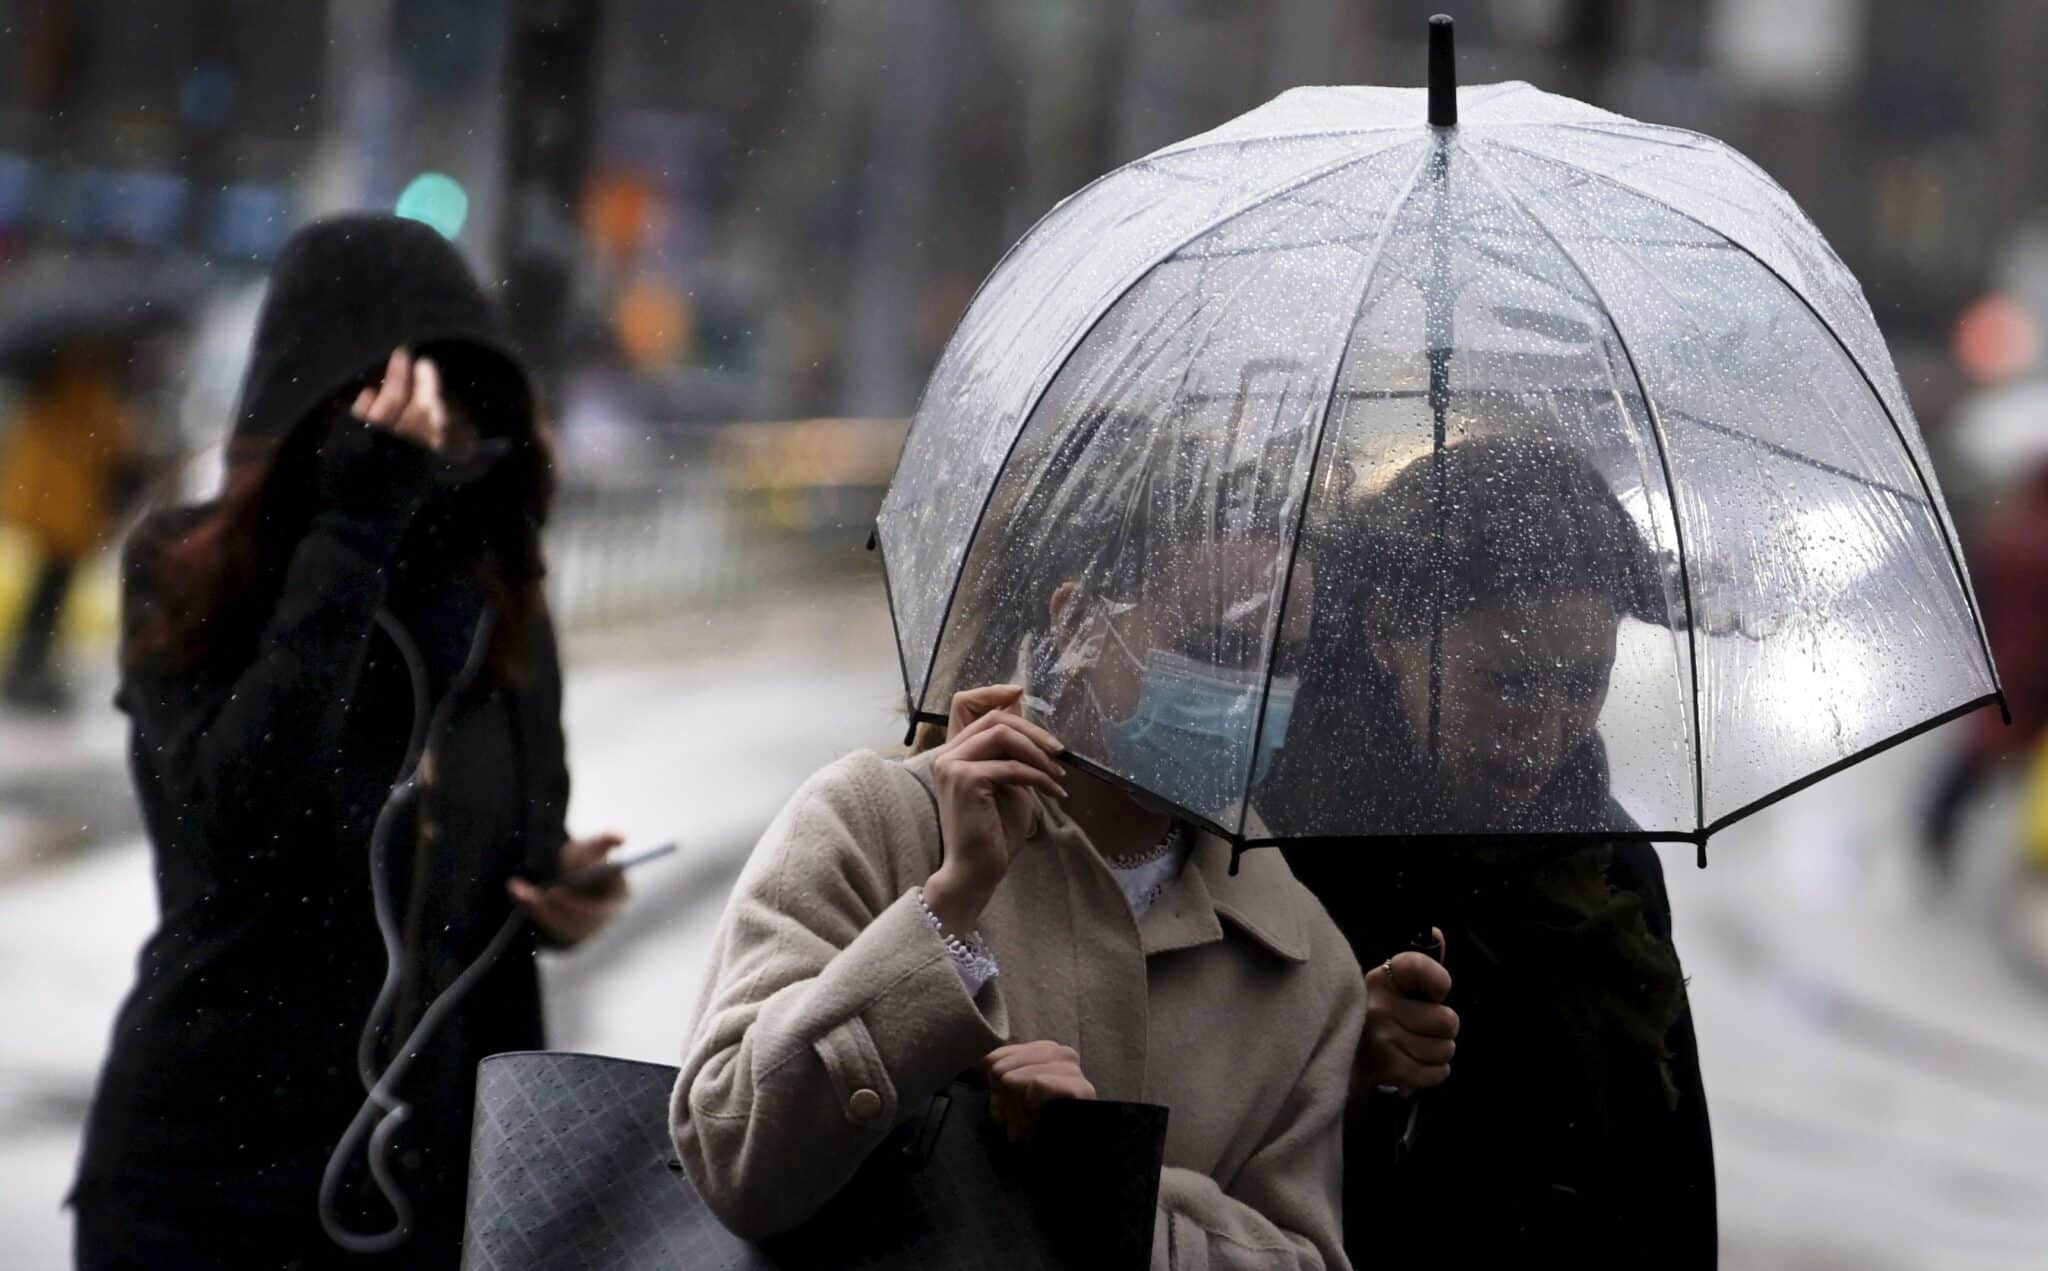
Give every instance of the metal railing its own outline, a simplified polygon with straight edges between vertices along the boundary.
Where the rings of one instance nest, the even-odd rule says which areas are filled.
[[[769,424],[749,423],[698,427],[658,464],[583,473],[560,488],[549,534],[550,600],[558,622],[566,629],[662,617],[815,578],[873,568],[863,546],[901,439],[901,421],[824,420]]]

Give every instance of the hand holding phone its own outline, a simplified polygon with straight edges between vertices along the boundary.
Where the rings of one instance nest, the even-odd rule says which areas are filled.
[[[586,895],[600,894],[612,879],[620,876],[627,870],[652,860],[674,853],[679,845],[670,841],[646,849],[611,857],[603,862],[564,873],[548,884],[548,888],[562,888]]]
[[[625,869],[675,850],[673,843],[620,857],[607,858],[607,854],[621,845],[623,839],[614,833],[564,843],[561,859],[563,869],[551,882],[539,886],[518,877],[507,881],[508,892],[522,906],[534,924],[561,945],[574,945],[601,929],[621,908],[628,892],[622,877]]]

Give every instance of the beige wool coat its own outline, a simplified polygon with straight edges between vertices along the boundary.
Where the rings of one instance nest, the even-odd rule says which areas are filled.
[[[1101,1097],[1166,1104],[1170,1113],[1155,1229],[1155,1269],[1346,1268],[1340,1233],[1341,1135],[1348,1076],[1366,1011],[1362,974],[1340,932],[1273,850],[1246,852],[1233,878],[1225,842],[1202,836],[1181,875],[1138,921],[1097,852],[1056,803],[1041,798],[1037,825],[981,918],[980,930],[1002,970],[972,999],[915,897],[943,856],[928,757],[897,761],[861,751],[815,774],[781,812],[749,859],[723,917],[671,1107],[671,1130],[686,1170],[715,1213],[737,1233],[758,1238],[793,1227],[821,1207],[902,1117],[997,1045],[1051,1039],[1072,1046]]]

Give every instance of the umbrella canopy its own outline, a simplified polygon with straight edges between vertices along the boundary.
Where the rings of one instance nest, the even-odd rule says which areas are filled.
[[[912,717],[942,722],[955,689],[1016,678],[1075,759],[1246,845],[1300,839],[1476,831],[1693,840],[1862,756],[1998,696],[1997,680],[1925,447],[1860,287],[1786,193],[1740,154],[1703,135],[1631,120],[1515,82],[1450,94],[1385,88],[1306,88],[1110,173],[1053,208],[987,278],[931,376],[877,529]]]

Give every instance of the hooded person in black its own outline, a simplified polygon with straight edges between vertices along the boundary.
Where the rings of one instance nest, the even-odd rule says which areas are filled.
[[[1596,730],[1624,617],[1665,624],[1660,563],[1600,475],[1573,453],[1536,438],[1495,435],[1462,441],[1401,471],[1338,532],[1304,550],[1318,559],[1314,647],[1331,653],[1305,666],[1289,735],[1319,742],[1282,751],[1259,807],[1278,834],[1319,839],[1285,848],[1291,869],[1329,908],[1369,975],[1376,1015],[1361,1051],[1346,1136],[1345,1233],[1361,1264],[1388,1258],[1422,1264],[1713,1267],[1716,1255],[1713,1161],[1704,1090],[1659,858],[1611,792],[1607,750]],[[1448,1007],[1394,1001],[1387,980],[1399,955],[1402,991],[1449,983]],[[1408,949],[1432,925],[1442,933],[1448,977]],[[1440,735],[1434,758],[1427,740],[1431,660],[1439,667]],[[1413,1143],[1402,1147],[1415,1104],[1382,1086],[1422,1087]],[[1428,618],[1432,594],[1445,614],[1440,633]],[[1407,1017],[1429,1022],[1420,1035],[1397,1031]]]
[[[218,498],[157,514],[135,531],[124,557],[123,676],[116,703],[132,718],[131,766],[154,851],[161,923],[144,948],[93,1103],[75,1195],[81,1267],[356,1266],[323,1232],[315,1210],[324,1165],[364,1097],[356,1045],[386,970],[370,885],[372,833],[389,798],[382,873],[403,943],[394,1016],[375,1043],[379,1069],[431,999],[482,951],[517,904],[534,918],[426,1045],[398,1091],[414,1108],[396,1137],[395,1172],[415,1212],[413,1235],[377,1265],[455,1266],[459,1250],[475,1063],[486,1054],[543,1045],[534,952],[539,942],[587,935],[618,901],[532,887],[601,854],[615,839],[567,843],[559,662],[539,583],[550,466],[527,381],[479,288],[453,247],[423,224],[355,215],[308,225],[282,249],[262,312]],[[337,1215],[356,1232],[390,1228],[393,1214],[368,1185],[361,1153],[343,1176]],[[392,784],[424,740],[415,793],[392,800]]]

